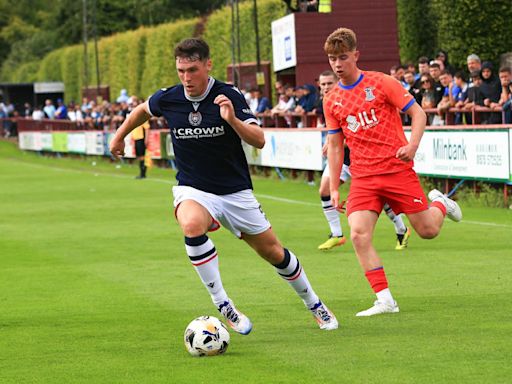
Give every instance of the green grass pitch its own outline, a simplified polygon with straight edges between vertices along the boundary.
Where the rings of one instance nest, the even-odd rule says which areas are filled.
[[[377,225],[375,244],[384,261],[391,288],[400,306],[401,314],[357,319],[355,313],[372,305],[374,297],[356,261],[350,242],[341,248],[322,253],[315,248],[328,234],[316,189],[302,182],[255,178],[255,192],[281,241],[298,255],[317,293],[336,314],[341,328],[331,332],[321,331],[295,294],[260,257],[224,229],[210,235],[218,250],[224,286],[238,307],[253,320],[253,333],[245,337],[231,332],[231,343],[225,355],[211,358],[190,358],[183,345],[183,332],[190,320],[201,315],[218,315],[185,254],[182,236],[174,219],[170,189],[175,178],[170,170],[151,168],[148,180],[133,180],[138,168],[125,164],[120,167],[98,158],[94,167],[91,159],[50,158],[18,151],[12,143],[0,142],[0,383],[394,383],[510,383],[512,375],[512,210],[463,207],[465,217],[463,223],[446,222],[441,236],[428,242],[413,234],[407,251],[394,251],[395,237],[392,225],[384,216]],[[347,233],[346,218],[341,218]]]

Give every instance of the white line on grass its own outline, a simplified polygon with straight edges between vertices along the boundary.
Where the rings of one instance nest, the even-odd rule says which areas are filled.
[[[15,161],[24,165],[39,168],[45,168],[63,172],[70,172],[86,174],[91,174],[97,176],[107,176],[124,179],[133,179],[133,176],[123,175],[117,175],[109,173],[102,173],[93,171],[79,170],[56,167],[47,165],[27,163],[22,161],[15,160]],[[286,203],[300,205],[313,206],[317,207],[321,205],[320,204],[290,199],[264,194],[254,194],[258,198],[267,199]],[[487,226],[508,228],[512,228],[512,225],[501,224],[497,223],[463,220],[460,224],[465,224]],[[170,185],[175,185],[176,183],[170,180],[154,178],[152,177],[145,180],[151,182],[164,183]]]
[[[27,163],[23,161],[13,160],[19,163],[30,167],[50,169],[55,171],[64,172],[78,173],[83,174],[89,174],[95,176],[107,176],[115,178],[126,179],[134,179],[134,176],[124,175],[120,175],[93,170],[80,170],[72,169],[57,167],[49,165],[37,164]],[[151,177],[153,178],[146,178],[146,182],[147,181],[162,183],[172,185],[177,184],[171,180],[162,179]]]

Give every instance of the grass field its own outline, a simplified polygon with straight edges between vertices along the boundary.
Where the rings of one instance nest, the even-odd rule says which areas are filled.
[[[339,318],[340,330],[322,332],[286,283],[245,245],[223,229],[210,235],[218,249],[225,288],[230,296],[255,324],[249,337],[231,333],[231,344],[225,356],[192,359],[182,344],[184,328],[195,316],[217,313],[185,254],[182,237],[173,216],[170,188],[175,178],[170,170],[152,169],[148,180],[133,180],[137,168],[126,164],[120,168],[100,158],[94,167],[91,159],[50,158],[18,151],[12,143],[0,142],[0,383],[510,383],[512,375],[512,210],[463,207],[466,220],[457,224],[447,221],[440,237],[426,242],[413,234],[407,251],[394,252],[395,238],[391,222],[382,217],[376,229],[376,246],[385,264],[392,290],[401,308],[400,314],[358,319],[353,314],[372,305],[374,298],[356,261],[351,244],[323,254],[315,248],[329,233],[319,205],[316,188],[299,181],[255,180],[255,192],[281,241],[299,256],[314,288]]]

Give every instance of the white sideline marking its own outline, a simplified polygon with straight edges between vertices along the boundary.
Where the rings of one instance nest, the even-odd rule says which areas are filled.
[[[512,225],[501,224],[488,222],[471,221],[465,220],[464,219],[459,223],[463,223],[478,225],[488,226],[501,227],[508,228],[512,228]]]
[[[36,168],[43,168],[61,172],[67,172],[85,174],[96,176],[107,176],[115,178],[126,179],[134,179],[134,176],[126,175],[118,175],[110,173],[105,173],[100,171],[90,170],[80,170],[64,168],[52,166],[50,165],[36,164],[24,162],[23,161],[13,160],[20,164]],[[170,180],[155,178],[147,178],[144,180],[154,182],[163,183],[171,185],[175,185],[175,182]]]
[[[56,171],[67,172],[71,172],[85,174],[89,174],[97,176],[107,176],[115,178],[128,179],[133,179],[133,176],[125,175],[117,175],[109,173],[103,173],[91,171],[79,170],[63,168],[46,165],[27,163],[22,161],[14,160],[17,162],[30,167],[51,169]],[[292,204],[311,206],[320,207],[320,204],[284,198],[270,195],[260,194],[255,194],[256,197],[266,199]],[[507,228],[512,228],[512,225],[503,224],[488,222],[483,222],[466,220],[462,220],[459,224],[465,224],[487,226]],[[154,178],[147,178],[146,181],[168,184],[169,185],[175,185],[176,183],[170,180]]]
[[[283,198],[278,197],[269,195],[257,194],[255,194],[256,197],[266,199],[272,200],[294,204],[304,205],[311,206],[320,207],[321,205],[319,204],[308,202]]]

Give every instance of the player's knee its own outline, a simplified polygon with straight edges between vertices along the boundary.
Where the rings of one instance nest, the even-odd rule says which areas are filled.
[[[426,225],[419,228],[415,228],[416,231],[419,236],[424,239],[432,239],[436,237],[439,233],[439,229],[436,226],[432,225]]]
[[[371,235],[369,232],[359,229],[355,228],[351,228],[351,240],[354,246],[358,247],[366,245],[370,243],[371,243]]]
[[[206,231],[203,224],[198,220],[187,220],[183,222],[179,222],[182,229],[184,235],[188,237],[195,237],[200,236],[206,233]]]

